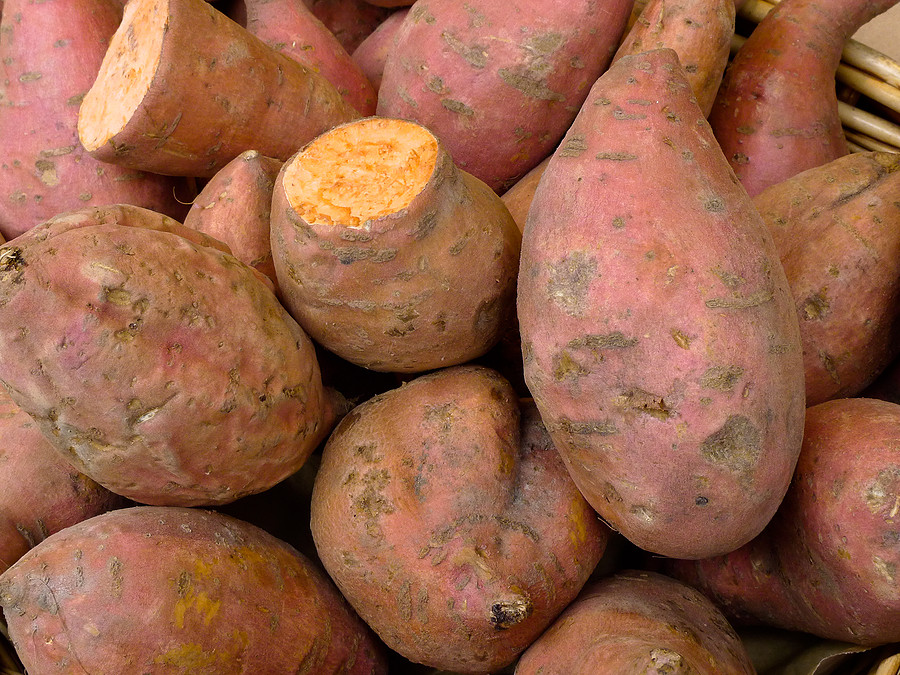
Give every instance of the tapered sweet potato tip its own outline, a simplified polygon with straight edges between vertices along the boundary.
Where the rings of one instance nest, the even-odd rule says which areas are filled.
[[[78,132],[82,145],[90,152],[101,147],[123,129],[137,110],[148,91],[160,61],[167,24],[166,0],[130,0],[125,6],[123,20],[111,39],[94,84],[85,96],[79,111]]]
[[[304,221],[311,225],[339,225],[349,227],[363,227],[367,222],[405,209],[426,186],[434,172],[439,150],[437,139],[422,126],[405,120],[382,118],[368,118],[336,128],[319,137],[293,158],[284,169],[283,186],[290,205]]]

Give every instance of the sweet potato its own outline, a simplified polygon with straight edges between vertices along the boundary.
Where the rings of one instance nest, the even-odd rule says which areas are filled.
[[[423,376],[358,406],[346,416],[327,442],[313,490],[311,523],[314,540],[323,564],[353,607],[390,647],[412,661],[455,672],[488,673],[510,663],[579,592],[602,554],[609,534],[572,483],[533,406],[520,406],[510,384],[490,369],[462,365]]]
[[[79,103],[95,79],[109,40],[121,20],[122,8],[110,0],[59,0],[52,2],[8,1],[0,28],[0,81],[3,85],[0,113],[0,145],[4,149],[0,168],[0,231],[8,240],[63,211],[110,203],[128,203],[163,212],[180,220],[187,209],[176,201],[176,196],[187,202],[193,195],[181,181],[101,163],[90,157],[80,145],[76,128]]]
[[[761,192],[754,201],[772,233],[787,276],[800,320],[806,378],[807,406],[860,393],[900,352],[900,227],[900,154],[869,152],[847,155],[794,176]]]
[[[393,45],[396,34],[408,13],[408,9],[401,9],[388,16],[370,35],[365,38],[351,55],[353,59],[372,84],[376,91],[380,89],[385,63]]]
[[[0,482],[3,486],[0,496],[0,572],[4,571],[31,548],[59,530],[106,511],[124,506],[126,500],[104,489],[95,482],[77,471],[49,444],[32,419],[14,403],[5,390],[0,386]]]
[[[804,170],[825,164],[849,152],[839,118],[834,80],[844,43],[860,26],[896,4],[898,0],[782,0],[754,30],[728,68],[709,119],[716,137],[735,172],[751,196]]]
[[[223,515],[195,509],[144,506],[116,511],[84,521],[45,540],[0,577],[0,599],[16,651],[30,673],[179,673],[195,675],[231,675],[237,673],[289,673],[366,675],[387,672],[382,649],[324,574],[294,549],[256,527]]]
[[[573,120],[591,84],[607,66],[624,29],[633,0],[574,0],[566,3],[529,0],[499,3],[488,0],[420,0],[409,12],[397,33],[396,43],[385,64],[377,110],[379,115],[416,120],[439,136],[458,165],[501,193],[552,152]]]
[[[225,245],[157,214],[135,207],[115,206],[68,213],[46,222],[0,248],[0,376],[16,403],[34,418],[47,439],[81,471],[111,490],[142,503],[185,505],[224,503],[266,489],[296,471],[328,432],[335,413],[322,386],[314,350],[309,339],[278,302],[265,277],[212,245]]]
[[[779,511],[764,532],[752,542],[729,555],[700,561],[672,561],[670,571],[708,595],[728,616],[741,623],[761,623],[807,632],[826,638],[867,645],[900,642],[900,460],[900,405],[883,401],[857,398],[831,400],[809,408],[802,451],[792,485]]]
[[[600,514],[637,546],[664,555],[701,558],[735,549],[762,531],[786,491],[800,448],[804,407],[802,359],[797,316],[771,234],[730,170],[692,93],[674,51],[665,48],[619,59],[594,85],[578,117],[540,180],[525,228],[518,288],[518,307],[526,380],[548,429],[581,491]]]
[[[570,605],[549,629],[525,652],[517,666],[516,675],[620,675],[624,674],[739,675],[755,675],[755,670],[741,641],[721,612],[703,595],[683,583],[657,573],[626,570],[591,585]]]
[[[318,73],[277,52],[203,0],[133,0],[126,5],[123,21],[113,36],[96,80],[81,104],[78,121],[79,140],[94,158],[120,165],[170,175],[209,177],[242,152],[251,149],[284,161],[308,141],[337,124],[358,118],[359,113],[347,105],[336,88]]]
[[[275,50],[307,66],[324,77],[337,88],[348,104],[365,116],[375,114],[376,95],[372,84],[340,42],[301,0],[237,0],[244,20],[241,24]]]
[[[488,351],[508,328],[515,312],[515,287],[521,236],[500,198],[482,182],[458,168],[437,138],[428,129],[410,121],[374,117],[343,125],[315,140],[286,163],[276,180],[272,211],[271,243],[280,292],[285,306],[316,342],[351,362],[378,371],[417,372],[466,362]]]
[[[653,49],[668,47],[676,51],[701,110],[708,115],[712,107],[730,55],[730,42],[735,30],[735,6],[733,0],[651,0],[640,14],[634,26],[629,30],[614,56],[613,62],[627,54],[635,54]]]
[[[276,279],[269,237],[272,197],[275,179],[283,163],[279,160],[261,155],[256,150],[248,150],[224,166],[205,186],[193,202],[184,221],[184,225],[213,237],[227,244],[233,254],[237,259],[267,275],[274,283]]]
[[[394,10],[387,8],[377,7],[363,0],[303,0],[317,18],[332,32],[348,53],[352,53],[361,43]]]

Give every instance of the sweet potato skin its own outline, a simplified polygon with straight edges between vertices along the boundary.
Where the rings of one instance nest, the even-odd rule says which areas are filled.
[[[806,171],[764,190],[753,200],[772,233],[789,282],[799,316],[806,377],[806,396],[808,407],[829,399],[856,396],[900,353],[900,232],[895,224],[900,222],[900,154],[871,152],[851,154]]]
[[[0,376],[16,403],[37,420],[43,433],[76,467],[109,489],[139,502],[187,505],[224,503],[267,488],[294,472],[328,432],[331,416],[311,341],[283,309],[262,275],[220,250],[198,242],[219,242],[161,216],[135,207],[118,206],[65,214],[33,229],[0,249],[0,334],[5,347],[0,356]]]
[[[378,25],[394,10],[387,8],[377,7],[363,0],[303,0],[313,13],[335,36],[348,52],[352,54],[365,38],[375,30]]]
[[[3,104],[0,108],[0,143],[4,149],[0,170],[0,232],[9,240],[61,212],[103,204],[128,203],[166,213],[179,220],[187,210],[175,197],[188,201],[193,195],[181,181],[98,162],[84,152],[77,135],[78,103],[94,81],[109,40],[121,20],[121,6],[109,0],[69,0],[53,2],[8,1],[0,28],[0,80],[3,84]]]
[[[33,420],[13,402],[8,393],[0,386],[0,484],[4,485],[0,493],[0,572],[4,571],[31,548],[56,532],[96,515],[127,504],[126,500],[104,489],[94,481],[79,472],[57,453],[44,437]]]
[[[323,227],[311,226],[289,204],[284,187],[284,174],[294,157],[286,163],[276,180],[272,212],[271,243],[281,296],[286,308],[315,341],[350,362],[373,370],[411,373],[463,363],[483,354],[498,342],[514,318],[516,277],[522,236],[499,197],[481,181],[458,169],[441,143],[434,171],[424,189],[403,209],[366,222],[361,228],[336,224]]]
[[[339,425],[325,447],[312,498],[312,532],[323,564],[351,604],[387,645],[413,661],[456,672],[492,672],[512,661],[579,592],[604,550],[609,532],[573,486],[532,405],[519,407],[512,387],[494,371],[476,366],[460,366],[425,375],[356,407]]]
[[[523,655],[516,669],[516,675],[618,675],[622,673],[664,673],[688,675],[755,675],[755,670],[741,641],[721,612],[705,597],[685,584],[657,573],[625,570],[591,585],[569,606],[557,620]]]
[[[460,3],[455,0],[425,0],[411,8],[397,34],[396,43],[385,64],[376,114],[416,120],[439,136],[458,165],[501,193],[552,152],[574,117],[588,89],[609,62],[623,31],[631,1],[546,3],[542,0],[523,0],[504,4],[484,1]]]
[[[227,244],[233,255],[239,260],[263,273],[275,283],[276,279],[269,237],[272,197],[276,177],[283,163],[275,158],[266,157],[254,150],[248,150],[227,164],[211,178],[194,200],[184,220],[185,226],[206,234]]]
[[[402,24],[408,12],[408,9],[402,9],[392,13],[369,35],[365,38],[353,52],[351,56],[372,84],[377,92],[380,88],[385,64],[389,54],[393,47],[396,32]]]
[[[327,673],[378,674],[387,672],[380,647],[321,571],[291,547],[254,526],[220,514],[196,509],[165,507],[136,507],[98,516],[48,538],[0,577],[0,598],[16,650],[29,672],[101,672],[180,673],[198,675],[245,673]]]
[[[706,594],[730,617],[743,623],[761,623],[807,632],[821,637],[872,646],[900,641],[900,547],[898,533],[900,505],[900,463],[897,456],[900,405],[874,399],[850,398],[829,400],[808,409],[804,442],[793,483],[778,512],[764,532],[751,543],[728,555],[703,561],[672,561],[669,571]]]
[[[721,155],[672,50],[658,50],[619,59],[598,81],[539,183],[525,228],[518,289],[518,309],[526,380],[551,434],[577,484],[595,509],[634,544],[661,555],[701,558],[734,549],[753,538],[770,519],[787,488],[800,449],[804,403],[800,341],[796,312],[769,232]]]

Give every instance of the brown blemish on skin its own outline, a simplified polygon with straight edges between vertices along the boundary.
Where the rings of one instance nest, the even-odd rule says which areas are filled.
[[[487,63],[488,54],[485,46],[476,44],[471,46],[466,44],[453,34],[448,31],[443,31],[440,36],[444,42],[467,63],[474,68],[479,69],[483,69]]]
[[[840,376],[837,370],[837,366],[834,357],[826,352],[819,350],[819,358],[822,365],[834,383],[840,385],[841,383]]]
[[[591,282],[598,276],[596,259],[590,256],[583,251],[574,251],[558,262],[549,264],[549,278],[547,286],[547,293],[550,299],[569,316],[579,316],[584,313],[586,296]]]
[[[743,369],[737,366],[729,365],[731,366],[715,366],[707,369],[701,377],[700,382],[701,387],[709,389],[713,389],[721,391],[732,391],[737,381],[743,374]]]
[[[594,334],[586,335],[572,340],[566,345],[572,349],[586,348],[593,349],[620,349],[633,347],[638,344],[638,338],[629,338],[619,331],[606,334]]]
[[[639,413],[648,415],[656,419],[662,420],[666,420],[673,416],[674,412],[666,403],[664,397],[656,395],[638,388],[634,388],[619,395],[615,398],[614,402],[617,407],[633,410]]]
[[[558,154],[562,157],[576,157],[580,155],[588,149],[587,143],[585,137],[582,135],[574,135],[566,140],[562,145]]]
[[[520,623],[529,617],[533,608],[532,602],[527,598],[521,597],[518,598],[496,602],[491,605],[490,623],[496,630],[505,630]]]
[[[569,379],[574,379],[589,374],[590,371],[572,358],[571,354],[567,350],[562,350],[553,358],[553,376],[556,381],[561,381]]]
[[[454,99],[445,98],[441,100],[442,106],[446,109],[458,114],[468,117],[473,117],[475,113],[474,109],[462,102]]]
[[[684,333],[677,329],[672,329],[670,333],[676,343],[679,347],[683,349],[687,349],[690,347],[691,339]]]
[[[764,289],[752,294],[748,296],[743,296],[736,294],[730,298],[714,298],[706,301],[705,304],[709,309],[748,309],[762,305],[773,300],[774,296],[774,292],[768,289]]]
[[[558,422],[547,424],[548,431],[559,430],[567,434],[574,435],[610,435],[618,433],[618,430],[614,424],[608,421],[580,422],[573,421],[566,418],[561,418]]]
[[[506,68],[502,68],[498,70],[498,75],[503,82],[509,86],[523,93],[528,97],[547,101],[565,101],[565,96],[550,89],[544,80],[530,73],[526,74],[516,73]]]
[[[594,156],[599,160],[624,161],[628,161],[638,159],[637,155],[622,151],[624,152],[601,152]]]
[[[881,470],[873,482],[866,489],[864,496],[865,502],[870,512],[874,515],[882,514],[884,520],[893,520],[900,512],[900,467],[892,466]]]
[[[760,455],[761,437],[759,430],[747,417],[740,415],[730,415],[720,429],[708,436],[701,445],[701,454],[708,461],[714,464],[720,465],[736,473],[746,474],[757,464]]]
[[[800,315],[806,320],[821,320],[830,314],[830,305],[826,296],[827,289],[823,288],[811,295],[804,300],[800,308]]]

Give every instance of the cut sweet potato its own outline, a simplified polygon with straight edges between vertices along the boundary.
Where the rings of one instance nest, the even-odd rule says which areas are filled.
[[[126,7],[123,20],[113,37],[95,82],[81,104],[77,129],[82,144],[94,157],[111,163],[172,175],[210,176],[243,151],[252,149],[284,161],[308,141],[337,124],[359,117],[359,113],[345,102],[336,88],[321,75],[276,51],[202,0],[132,0]]]

